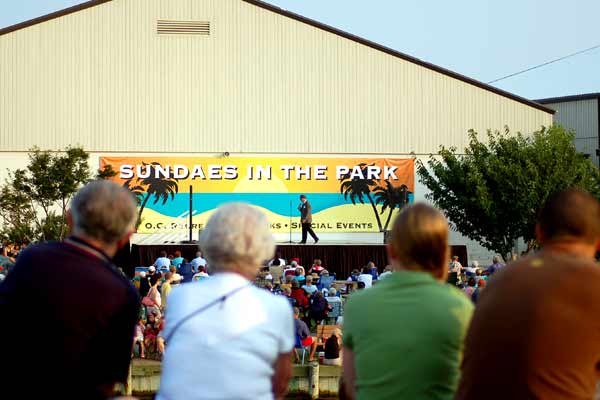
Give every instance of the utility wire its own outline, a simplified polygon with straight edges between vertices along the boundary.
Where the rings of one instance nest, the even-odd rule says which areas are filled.
[[[600,44],[593,46],[567,55],[535,66],[513,73],[496,79],[486,83],[489,84],[494,83],[524,73],[559,61],[581,54],[595,49],[600,48]]]

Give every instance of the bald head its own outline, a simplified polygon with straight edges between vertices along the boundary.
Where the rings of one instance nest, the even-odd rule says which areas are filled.
[[[70,215],[71,213],[74,234],[82,234],[107,244],[115,244],[126,236],[134,229],[136,220],[136,202],[130,191],[113,182],[99,180],[88,184],[78,191],[71,203]]]
[[[600,238],[600,203],[592,196],[588,193],[579,189],[571,188],[556,194],[550,197],[543,208],[539,213],[538,224],[540,232],[543,236],[544,241],[566,238],[582,242],[591,243],[597,242]]]

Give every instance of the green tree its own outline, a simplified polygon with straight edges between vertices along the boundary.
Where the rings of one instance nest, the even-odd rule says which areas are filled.
[[[345,201],[349,197],[352,203],[355,205],[357,200],[362,204],[366,204],[364,198],[366,197],[371,205],[375,215],[380,233],[382,230],[382,226],[380,217],[376,207],[375,202],[371,194],[371,188],[377,186],[377,182],[373,179],[366,178],[368,177],[367,164],[361,163],[359,165],[362,177],[352,176],[352,172],[349,172],[341,177],[340,181],[341,181],[340,191],[344,196]]]
[[[174,178],[161,176],[156,171],[156,166],[162,165],[156,162],[142,164],[146,168],[145,172],[149,175],[146,179],[137,177],[129,179],[124,182],[123,186],[129,189],[135,196],[138,202],[139,207],[138,216],[138,225],[142,219],[142,214],[150,198],[154,196],[153,204],[157,204],[160,200],[163,205],[171,198],[173,200],[178,191],[178,179]]]
[[[426,163],[417,161],[417,172],[421,180],[430,192],[426,197],[444,211],[454,228],[465,236],[478,242],[484,247],[504,256],[512,250],[516,240],[523,237],[529,249],[535,246],[535,225],[538,212],[549,196],[558,191],[571,187],[578,187],[588,191],[596,196],[600,196],[600,178],[598,168],[588,159],[576,150],[573,143],[574,133],[556,125],[525,136],[519,133],[511,135],[507,127],[504,132],[487,132],[487,142],[480,141],[477,132],[469,131],[470,142],[463,154],[457,154],[456,149],[442,147],[436,156],[432,155]]]
[[[397,208],[401,209],[407,205],[409,201],[409,194],[408,187],[403,184],[395,188],[390,181],[386,179],[385,186],[377,186],[374,190],[374,195],[376,203],[382,206],[380,213],[383,215],[388,208],[389,210],[388,215],[383,230],[387,232],[393,212]]]
[[[43,151],[38,148],[30,149],[28,167],[9,172],[8,177],[0,189],[0,221],[2,225],[0,236],[4,240],[20,244],[26,244],[39,241],[52,240],[62,240],[67,233],[66,212],[72,198],[79,188],[93,178],[88,163],[89,155],[80,147],[69,147],[60,152]],[[103,170],[98,170],[95,178],[102,178],[109,177],[114,172],[110,166],[106,166]]]

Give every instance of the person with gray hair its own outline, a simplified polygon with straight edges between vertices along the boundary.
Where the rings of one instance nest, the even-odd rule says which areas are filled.
[[[289,302],[282,296],[277,296],[252,284],[263,263],[272,258],[275,246],[267,217],[257,209],[243,203],[230,203],[219,208],[210,218],[200,236],[200,245],[213,274],[210,279],[191,285],[184,285],[171,293],[169,299],[169,313],[163,333],[166,344],[158,399],[278,399],[284,396],[291,373],[291,356],[295,341],[292,311]],[[209,369],[208,373],[197,375],[198,367]]]
[[[499,270],[503,268],[504,268],[504,264],[501,263],[501,257],[497,255],[496,254],[493,258],[493,264],[488,267],[486,271],[485,270],[486,275],[492,275]]]
[[[0,287],[0,314],[7,329],[0,329],[0,342],[5,344],[2,356],[3,362],[11,366],[3,371],[6,384],[3,394],[8,398],[17,398],[41,398],[52,397],[97,399],[111,396],[115,382],[126,382],[130,363],[132,338],[140,306],[139,299],[134,288],[113,264],[112,260],[119,248],[125,244],[134,230],[137,216],[135,199],[129,190],[109,181],[94,181],[79,190],[72,201],[66,218],[72,234],[62,242],[51,242],[31,245],[21,253],[14,268]],[[30,369],[32,359],[43,373],[36,376],[36,383],[32,386],[30,374],[22,373]],[[39,329],[44,331],[44,357],[39,357]],[[31,310],[42,310],[32,319]]]

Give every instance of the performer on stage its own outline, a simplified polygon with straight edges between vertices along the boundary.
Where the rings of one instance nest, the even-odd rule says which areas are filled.
[[[312,208],[305,195],[301,195],[300,198],[301,204],[297,207],[301,214],[302,238],[301,244],[305,244],[307,240],[307,233],[309,233],[314,240],[316,245],[319,239],[311,227],[312,219]]]

